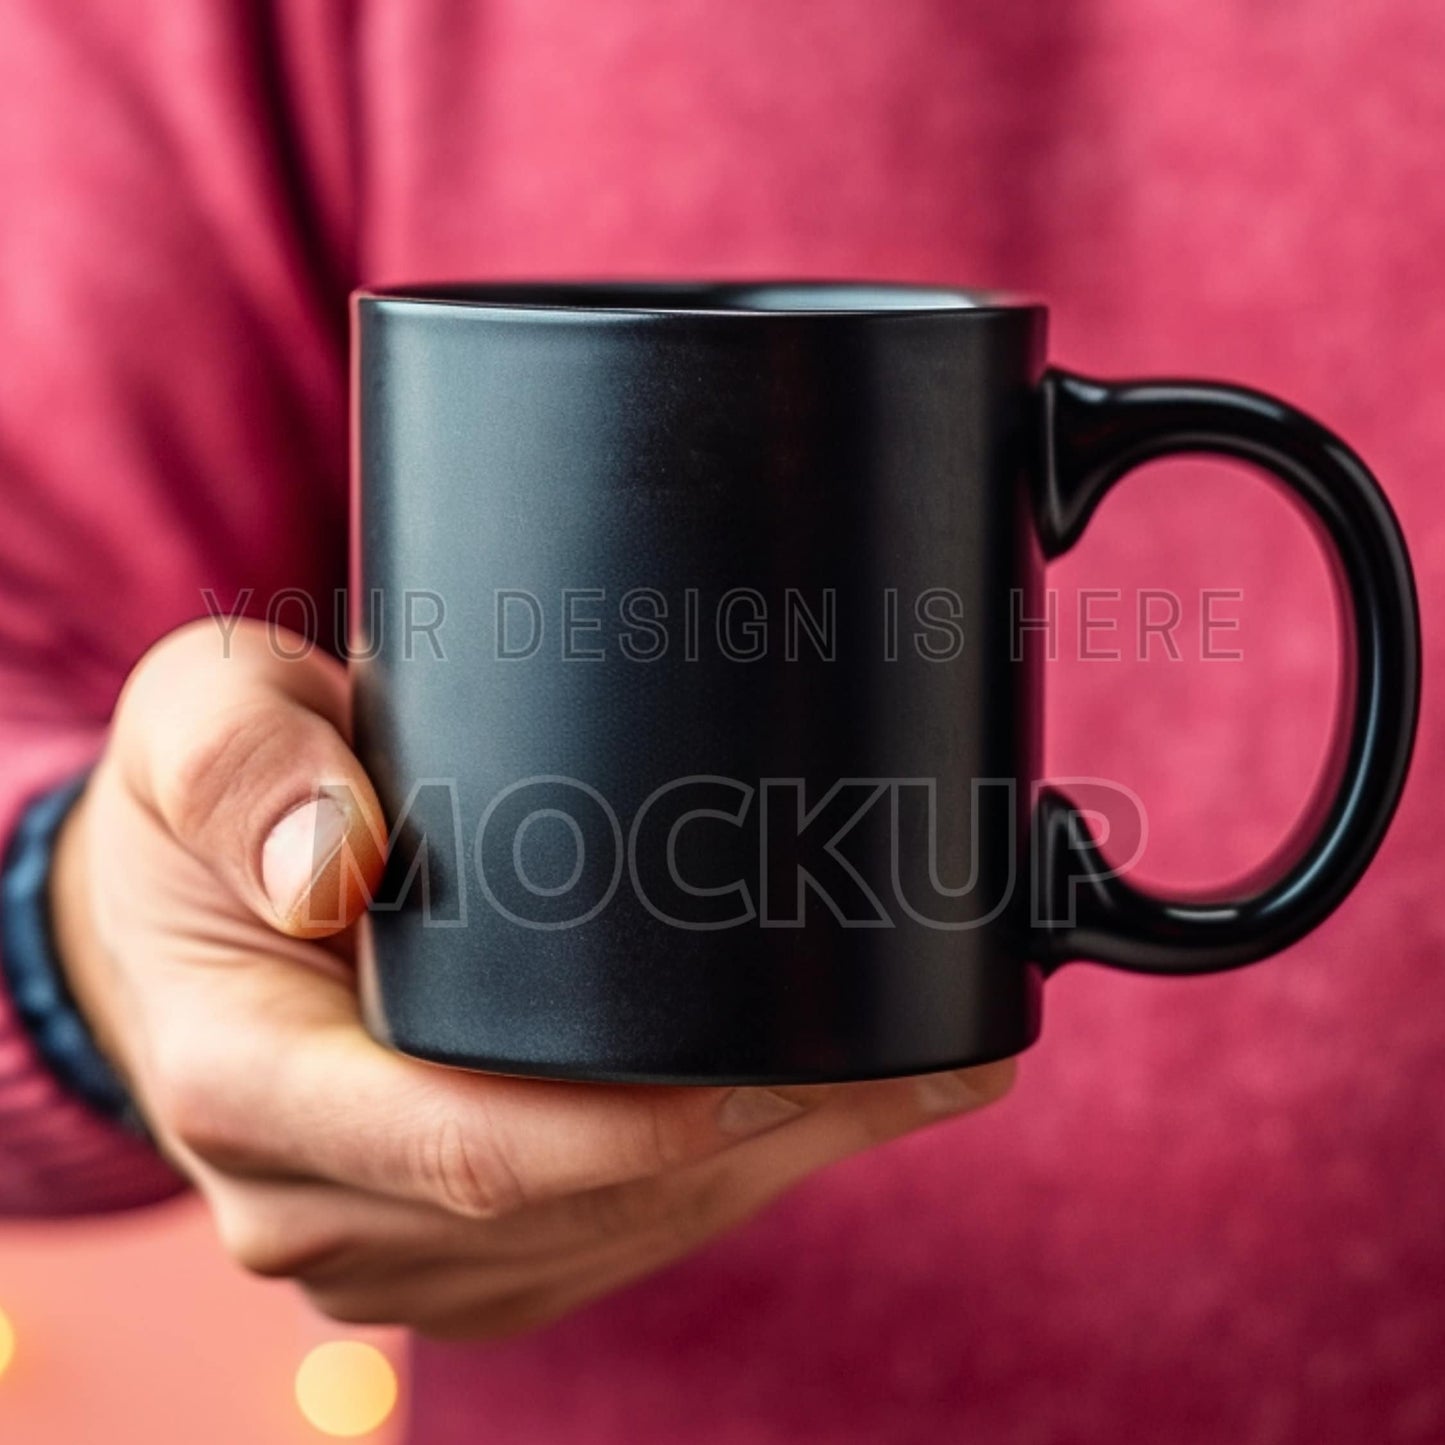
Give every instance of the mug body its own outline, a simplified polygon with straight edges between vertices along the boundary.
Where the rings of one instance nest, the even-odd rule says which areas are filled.
[[[688,1082],[833,1080],[942,1069],[1016,1053],[1038,1034],[1042,978],[1023,920],[1041,720],[1040,668],[1021,654],[1019,620],[1039,615],[1042,567],[1030,501],[1045,323],[1042,308],[920,287],[776,285],[422,287],[360,294],[355,303],[357,433],[352,642],[356,747],[395,826],[386,880],[363,930],[362,983],[370,1027],[403,1052],[449,1064],[563,1078]]]

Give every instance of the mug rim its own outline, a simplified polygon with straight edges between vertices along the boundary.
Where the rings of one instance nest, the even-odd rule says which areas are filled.
[[[838,318],[864,320],[876,318],[951,317],[1044,311],[1041,302],[1009,292],[912,281],[800,278],[665,279],[619,278],[599,280],[434,281],[362,286],[353,292],[354,301],[455,308],[480,312],[583,316],[641,316],[707,318]]]

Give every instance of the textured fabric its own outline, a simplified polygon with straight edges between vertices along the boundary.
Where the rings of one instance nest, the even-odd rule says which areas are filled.
[[[45,1064],[10,998],[0,991],[0,1213],[76,1215],[148,1204],[178,1191],[180,1182],[146,1139],[120,1121],[106,1117],[63,1084]],[[0,784],[5,789],[0,819],[9,838],[30,800],[92,761],[95,737],[74,734],[58,719],[53,729],[28,727],[23,717],[1,723]],[[0,620],[6,664],[11,660],[12,624],[34,625],[20,591],[11,589],[8,560],[0,571],[6,608]],[[5,472],[5,498],[13,504],[19,490]]]
[[[795,272],[931,278],[1038,290],[1054,302],[1054,356],[1083,370],[1220,374],[1276,390],[1329,420],[1373,462],[1399,509],[1421,575],[1429,673],[1440,664],[1445,575],[1445,415],[1432,390],[1445,362],[1445,9],[1433,0],[1323,6],[1297,1],[1041,0],[1028,4],[877,0],[360,0],[360,4],[10,0],[0,44],[0,329],[6,352],[0,398],[0,732],[5,816],[91,753],[122,676],[150,640],[216,601],[303,585],[325,601],[344,570],[345,289],[353,282],[464,275]],[[1046,1033],[1004,1105],[836,1168],[703,1255],[538,1335],[494,1347],[418,1347],[412,1424],[417,1445],[566,1442],[1115,1442],[1348,1445],[1445,1439],[1445,1119],[1437,796],[1445,777],[1445,744],[1431,694],[1406,804],[1374,870],[1335,918],[1280,960],[1221,979],[1155,982],[1075,967],[1050,984]],[[1257,859],[1287,830],[1321,758],[1336,668],[1327,574],[1303,527],[1268,489],[1233,469],[1172,462],[1126,484],[1059,567],[1059,659],[1049,674],[1051,770],[1123,780],[1148,803],[1150,878],[1219,878]],[[0,1026],[0,1198],[9,1209],[60,1211],[163,1193],[169,1180],[125,1142],[69,1110],[9,1022]],[[1182,596],[1181,662],[1085,662],[1077,642],[1080,588],[1121,590],[1093,610],[1128,620],[1142,588]],[[1198,662],[1202,588],[1236,592],[1242,664]]]
[[[0,969],[4,989],[47,1067],[70,1091],[109,1118],[137,1123],[135,1110],[124,1085],[98,1045],[67,984],[55,947],[48,896],[49,875],[59,832],[85,785],[85,776],[69,780],[32,802],[16,826],[0,872]]]

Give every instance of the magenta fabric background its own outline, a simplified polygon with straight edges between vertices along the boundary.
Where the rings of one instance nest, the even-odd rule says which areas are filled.
[[[614,272],[863,274],[1016,286],[1053,302],[1054,357],[1081,370],[1221,375],[1276,390],[1334,425],[1372,462],[1401,515],[1418,569],[1427,639],[1425,721],[1406,802],[1374,870],[1334,920],[1278,961],[1222,979],[1158,983],[1074,967],[1050,984],[1046,1033],[1003,1106],[836,1168],[704,1255],[539,1335],[499,1346],[420,1348],[413,1392],[418,1445],[573,1441],[1113,1443],[1324,1445],[1445,1439],[1445,1018],[1436,801],[1445,772],[1433,687],[1445,593],[1445,183],[1445,10],[1433,0],[1179,4],[1163,0],[624,3],[620,0],[367,0],[359,5],[152,4],[148,13],[20,2],[0,84],[37,114],[42,135],[0,139],[2,194],[29,198],[24,222],[0,222],[0,330],[8,355],[0,412],[9,517],[0,538],[8,773],[43,774],[38,735],[98,728],[124,670],[154,635],[202,610],[199,588],[333,586],[344,560],[344,292],[357,280]],[[1150,810],[1147,877],[1226,877],[1266,852],[1303,802],[1326,736],[1335,648],[1326,574],[1303,525],[1264,485],[1223,466],[1170,463],[1129,482],[1054,576],[1065,606],[1049,707],[1051,769],[1126,781]],[[1073,589],[1153,587],[1239,589],[1241,663],[1084,663],[1069,639]]]

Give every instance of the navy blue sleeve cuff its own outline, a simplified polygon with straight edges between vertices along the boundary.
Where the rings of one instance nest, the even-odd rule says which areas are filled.
[[[9,843],[0,877],[0,966],[16,1010],[44,1062],[62,1085],[104,1115],[144,1134],[144,1127],[126,1089],[98,1047],[67,986],[58,962],[49,907],[48,883],[56,839],[64,819],[86,784],[85,775],[33,800],[23,815]]]

